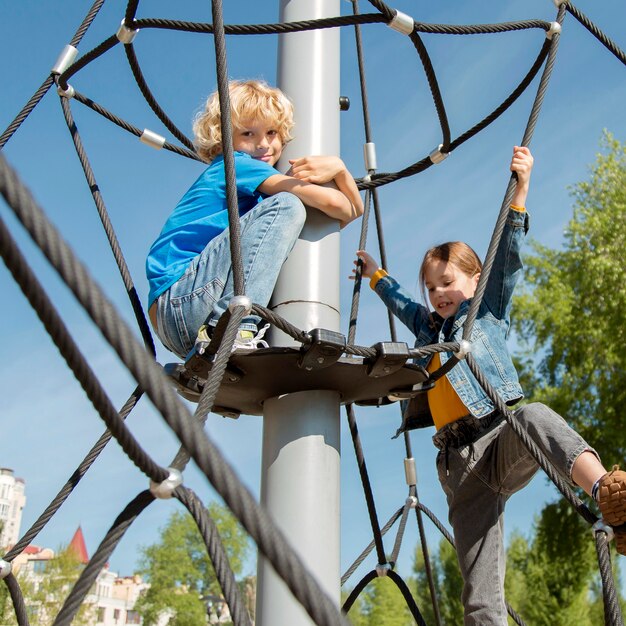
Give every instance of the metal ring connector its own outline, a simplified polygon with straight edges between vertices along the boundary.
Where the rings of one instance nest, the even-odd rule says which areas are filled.
[[[376,147],[374,142],[368,142],[364,144],[364,155],[365,169],[369,172],[377,169]]]
[[[410,496],[406,498],[405,504],[409,506],[409,508],[414,509],[417,507],[417,498],[414,496]]]
[[[472,343],[466,340],[461,340],[459,343],[459,350],[453,354],[460,360],[463,360],[472,349]]]
[[[73,46],[68,44],[63,49],[54,65],[51,70],[51,73],[58,75],[62,74],[74,61],[78,53],[78,49]]]
[[[144,129],[143,133],[139,138],[141,142],[149,146],[158,150],[162,149],[165,143],[165,138],[162,136],[148,129]]]
[[[414,22],[413,18],[406,14],[400,11],[396,10],[395,14],[391,21],[388,24],[389,27],[405,35],[409,35],[413,32],[414,28]]]
[[[613,541],[614,535],[614,529],[609,525],[605,522],[603,518],[600,518],[593,524],[592,529],[594,536],[598,532],[604,532],[607,536],[607,542]]]
[[[546,38],[550,39],[551,40],[554,34],[560,34],[562,29],[562,28],[560,23],[555,21],[551,23],[551,25],[550,29],[546,31]]]
[[[3,559],[0,559],[0,580],[6,578],[12,571],[12,563]]]
[[[65,90],[60,87],[57,88],[57,92],[59,96],[68,98],[69,99],[73,98],[75,96],[75,92],[74,88],[70,85],[69,84],[66,90],[65,88]]]
[[[150,491],[155,498],[163,499],[167,499],[171,498],[173,492],[183,481],[182,473],[177,469],[168,467],[169,475],[165,480],[160,483],[157,483],[151,480],[149,488]]]
[[[116,36],[120,42],[124,44],[128,44],[132,43],[140,29],[133,30],[127,27],[124,20],[122,20],[121,24],[116,34]]]
[[[229,301],[228,308],[232,313],[236,308],[240,307],[244,307],[246,315],[250,313],[252,309],[252,302],[248,296],[242,295],[240,296],[235,296]]]
[[[449,153],[445,153],[441,150],[444,144],[440,144],[437,148],[430,153],[429,158],[433,164],[439,164],[449,156]]]
[[[375,569],[377,574],[379,577],[383,577],[387,576],[387,573],[391,570],[391,566],[388,562],[384,564],[378,564]]]

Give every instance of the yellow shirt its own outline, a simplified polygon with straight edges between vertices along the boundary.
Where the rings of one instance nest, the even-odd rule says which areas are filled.
[[[469,414],[468,410],[461,400],[445,375],[436,381],[434,388],[427,392],[427,396],[429,407],[436,429],[438,430],[447,424]],[[439,353],[435,353],[427,368],[427,372],[431,373],[438,369],[441,364]]]

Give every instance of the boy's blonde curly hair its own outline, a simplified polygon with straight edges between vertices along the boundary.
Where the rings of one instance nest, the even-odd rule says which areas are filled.
[[[231,119],[233,130],[241,128],[243,123],[252,120],[263,120],[275,126],[283,145],[292,139],[291,132],[294,125],[293,116],[293,105],[281,90],[271,87],[262,80],[234,80],[229,82],[229,88],[231,111]],[[197,154],[206,162],[210,162],[222,152],[221,120],[218,91],[214,91],[207,99],[204,110],[198,113],[194,120],[193,129]]]

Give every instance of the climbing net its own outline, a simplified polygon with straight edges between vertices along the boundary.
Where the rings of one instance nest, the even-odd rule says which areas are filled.
[[[361,14],[356,0],[352,0],[353,15],[281,24],[225,25],[220,0],[212,0],[213,23],[201,23],[137,17],[138,0],[128,2],[120,30],[79,58],[77,48],[105,1],[96,0],[48,77],[0,137],[2,149],[50,89],[56,85],[64,117],[136,318],[143,346],[38,205],[11,166],[0,156],[0,189],[9,207],[101,332],[138,384],[120,410],[115,408],[4,221],[0,221],[0,250],[6,265],[107,428],[39,518],[0,561],[0,575],[9,589],[19,624],[29,624],[22,592],[11,563],[49,522],[113,437],[136,467],[150,479],[150,489],[141,492],[121,511],[64,603],[54,624],[70,623],[100,571],[130,526],[155,499],[175,497],[187,508],[201,532],[235,624],[251,624],[213,521],[195,494],[182,483],[182,471],[192,458],[317,625],[348,623],[306,568],[280,531],[243,484],[202,426],[219,396],[239,322],[250,311],[244,303],[234,305],[222,316],[206,353],[192,357],[205,363],[200,378],[183,367],[177,383],[193,384],[197,408],[192,416],[156,360],[153,338],[72,112],[75,103],[85,106],[148,144],[197,161],[192,142],[179,130],[153,96],[136,57],[133,43],[139,29],[163,29],[211,35],[215,44],[218,85],[222,102],[228,101],[225,44],[227,35],[277,34],[338,27],[355,29],[362,92],[366,146],[372,147],[361,39],[362,26],[386,25],[406,35],[414,45],[433,98],[441,131],[440,146],[397,172],[378,173],[373,158],[366,163],[367,175],[357,182],[366,195],[359,248],[365,249],[371,212],[375,218],[383,266],[387,266],[377,188],[418,173],[439,162],[502,115],[539,76],[539,84],[521,144],[529,145],[555,62],[561,26],[568,12],[625,65],[626,55],[571,3],[559,2],[555,21],[532,20],[497,24],[460,26],[421,23],[378,0],[368,0],[374,12]],[[400,347],[392,321],[390,327],[393,345],[359,346],[355,342],[361,280],[357,270],[347,341],[299,329],[267,308],[251,303],[252,311],[299,342],[298,365],[311,364],[321,341],[335,348],[333,362],[348,354],[370,371],[396,370],[409,360],[438,352],[452,353],[445,365],[414,387],[416,394],[464,359],[480,384],[562,494],[594,529],[603,586],[606,624],[623,624],[612,576],[608,544],[611,531],[570,490],[489,384],[466,347],[484,292],[517,181],[511,176],[487,252],[481,278],[465,324],[463,341],[412,349]],[[529,29],[542,30],[547,34],[534,62],[516,88],[483,120],[453,139],[437,78],[421,34],[477,35]],[[435,615],[439,622],[436,598],[428,563],[422,516],[428,516],[452,544],[453,538],[419,499],[409,433],[404,431],[408,492],[406,502],[380,527],[352,402],[345,406],[374,539],[341,579],[345,582],[374,549],[378,566],[359,582],[343,607],[347,612],[358,595],[375,576],[386,575],[399,587],[417,624],[425,623],[405,581],[394,571],[409,515],[414,511],[426,560]],[[174,138],[175,143],[123,120],[74,88],[69,80],[117,45],[122,43],[132,74],[146,102]],[[181,448],[168,467],[162,467],[145,451],[124,422],[145,393],[179,439]],[[236,296],[246,296],[239,251],[239,231],[236,207],[230,203],[231,252]],[[391,557],[386,556],[383,537],[399,521]],[[229,145],[230,130],[228,117],[223,115],[225,146]],[[234,170],[227,167],[228,184],[234,184]],[[510,616],[520,625],[524,621],[509,607]]]

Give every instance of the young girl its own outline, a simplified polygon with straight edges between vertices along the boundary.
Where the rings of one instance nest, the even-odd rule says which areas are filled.
[[[466,625],[507,625],[507,614],[504,597],[505,556],[503,542],[503,515],[506,500],[529,482],[538,469],[538,465],[474,377],[465,360],[461,360],[427,392],[427,411],[437,430],[433,440],[440,451],[437,457],[438,475],[449,505],[449,520],[454,532],[458,559],[464,582],[463,600]],[[418,303],[363,250],[356,253],[363,263],[362,273],[385,304],[416,336],[416,347],[442,342],[460,341],[468,311],[482,268],[480,259],[466,243],[449,242],[427,250],[419,274],[423,293],[427,292],[432,311]],[[471,334],[471,352],[480,369],[501,398],[510,406],[524,397],[506,343],[513,290],[522,270],[520,247],[528,228],[528,217],[525,207],[533,161],[529,148],[515,146],[510,167],[518,175],[518,183],[487,286]],[[541,403],[524,405],[515,411],[515,417],[565,480],[581,487],[597,501],[605,521],[613,527],[626,523],[626,472],[616,469],[607,473],[597,454],[560,416]],[[431,373],[450,357],[445,352],[419,361]],[[420,415],[404,414],[403,429],[428,425]],[[626,525],[616,531],[616,548],[622,554],[626,554]]]
[[[340,158],[332,156],[312,156],[291,160],[289,175],[282,174],[275,168],[294,125],[292,104],[282,92],[261,81],[250,80],[229,82],[235,169],[241,231],[241,252],[246,293],[253,303],[266,306],[270,299],[281,267],[299,236],[305,220],[305,204],[339,221],[342,226],[362,215],[363,206],[356,184]],[[198,155],[209,165],[182,198],[171,214],[150,250],[146,263],[146,270],[150,288],[148,303],[151,322],[163,344],[183,359],[191,349],[202,326],[214,327],[234,293],[231,265],[224,161],[222,153],[221,121],[218,93],[214,92],[207,100],[205,108],[195,120],[194,131]],[[243,319],[235,345],[240,348],[256,347],[258,317],[250,316]],[[321,186],[332,182],[335,187]]]

